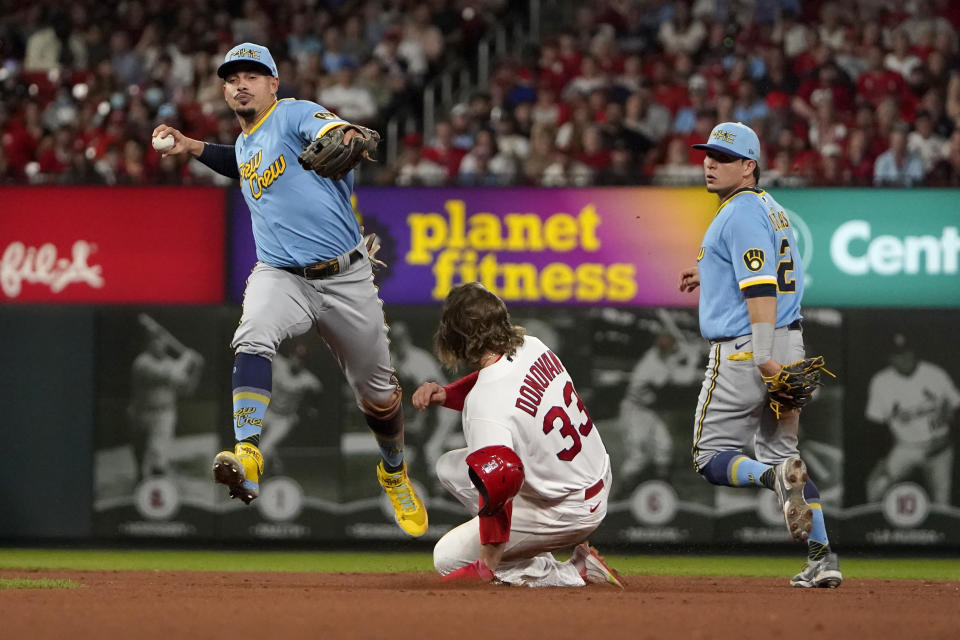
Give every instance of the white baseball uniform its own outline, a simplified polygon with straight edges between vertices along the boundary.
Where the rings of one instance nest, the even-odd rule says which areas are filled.
[[[502,562],[494,572],[497,579],[510,584],[533,586],[582,586],[586,584],[572,564],[555,560],[550,551],[569,547],[585,539],[604,520],[611,483],[610,462],[602,441],[559,358],[537,338],[528,335],[514,356],[505,357],[480,370],[475,386],[466,397],[462,418],[467,447],[444,454],[437,463],[438,477],[447,489],[476,514],[479,494],[469,479],[465,456],[485,446],[500,445],[512,448],[523,462],[525,478],[522,488],[514,499],[509,539],[505,546]],[[434,549],[434,565],[443,576],[477,560],[481,552],[478,516],[443,535]]]
[[[888,424],[895,441],[884,463],[886,478],[872,483],[868,490],[870,500],[878,500],[890,483],[899,481],[916,468],[921,468],[926,476],[934,502],[946,504],[949,500],[954,453],[953,447],[949,445],[950,417],[960,405],[960,393],[946,372],[932,363],[920,361],[910,375],[903,375],[890,365],[877,373],[870,382],[866,412],[868,420]]]

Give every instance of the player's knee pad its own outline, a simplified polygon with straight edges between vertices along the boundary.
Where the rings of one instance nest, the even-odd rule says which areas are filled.
[[[803,496],[807,503],[819,503],[821,498],[819,491],[813,481],[808,479],[808,480],[805,484],[803,492]]]
[[[364,399],[361,403],[362,410],[369,428],[378,435],[390,437],[402,434],[403,430],[403,416],[401,398],[401,392],[398,387],[383,404]]]
[[[698,469],[699,473],[712,484],[724,486],[731,486],[728,470],[732,460],[743,455],[740,451],[720,451],[713,456],[707,463]]]

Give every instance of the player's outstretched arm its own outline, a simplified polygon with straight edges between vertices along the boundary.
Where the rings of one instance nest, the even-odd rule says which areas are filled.
[[[432,405],[442,405],[446,400],[446,392],[442,386],[435,382],[432,381],[421,384],[414,392],[412,396],[412,403],[415,408],[422,411]]]
[[[680,272],[678,284],[678,289],[682,292],[691,292],[697,289],[700,283],[698,266],[693,267],[684,269]]]
[[[195,157],[199,157],[203,151],[204,146],[203,142],[186,136],[178,130],[168,125],[160,124],[154,130],[152,134],[152,138],[166,139],[169,135],[173,137],[174,143],[173,147],[165,151],[161,152],[162,157],[173,155],[178,155],[188,153]]]

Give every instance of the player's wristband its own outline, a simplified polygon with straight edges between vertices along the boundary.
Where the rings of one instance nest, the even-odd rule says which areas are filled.
[[[769,361],[772,356],[772,352],[774,336],[774,325],[771,323],[762,322],[760,323],[751,323],[754,363],[759,366]]]
[[[481,544],[500,543],[505,543],[509,541],[512,516],[512,502],[508,502],[504,507],[494,514],[489,516],[480,516],[478,519],[480,538]]]

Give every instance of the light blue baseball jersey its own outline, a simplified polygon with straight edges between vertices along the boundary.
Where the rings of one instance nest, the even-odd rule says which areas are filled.
[[[737,191],[722,203],[705,234],[698,258],[700,283],[699,318],[701,334],[709,340],[751,334],[750,320],[743,290],[752,285],[770,284],[776,286],[777,308],[777,327],[786,326],[801,318],[800,309],[804,285],[804,278],[794,232],[782,207],[766,191],[750,188]]]
[[[241,133],[236,142],[235,151],[243,194],[251,213],[257,256],[260,261],[275,267],[304,266],[336,257],[355,248],[360,242],[360,229],[352,209],[353,171],[339,181],[324,178],[301,167],[297,159],[303,148],[322,132],[346,122],[314,102],[282,98],[275,104],[249,133]]]

